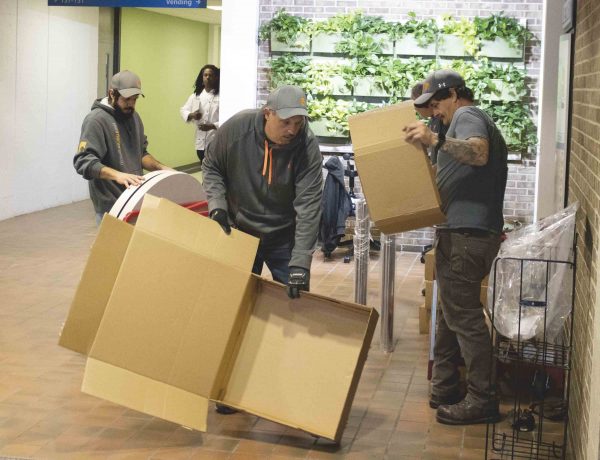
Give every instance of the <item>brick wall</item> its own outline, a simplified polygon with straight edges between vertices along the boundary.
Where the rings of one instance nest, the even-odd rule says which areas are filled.
[[[260,0],[260,24],[271,19],[275,11],[281,8],[292,14],[312,19],[326,18],[339,13],[347,13],[359,8],[367,15],[381,16],[388,21],[405,21],[410,11],[415,11],[418,17],[440,17],[445,14],[451,14],[457,18],[466,17],[485,16],[503,11],[508,15],[521,19],[526,19],[528,27],[534,35],[534,39],[527,44],[525,58],[531,95],[530,101],[533,112],[537,110],[538,83],[541,47],[539,41],[542,29],[543,0],[528,0],[526,5],[520,0],[462,1],[452,0],[441,1],[429,0],[393,0]],[[533,218],[535,191],[535,161],[526,161],[522,164],[510,164],[505,204],[505,217],[509,220],[518,220],[524,223],[531,223]],[[432,242],[433,232],[430,228],[398,235],[397,246],[403,250],[420,251],[423,246]],[[262,42],[259,49],[258,88],[258,102],[259,106],[265,102],[269,86],[268,71],[269,48],[268,43]]]
[[[410,11],[415,11],[418,17],[440,17],[444,14],[450,14],[458,18],[472,18],[476,16],[485,16],[503,11],[513,17],[527,20],[527,26],[534,35],[534,39],[526,45],[526,63],[532,97],[531,101],[533,110],[537,109],[538,80],[540,65],[541,49],[539,41],[542,27],[543,0],[527,0],[526,4],[521,0],[490,0],[486,1],[430,0],[371,0],[260,0],[260,24],[271,19],[275,11],[281,8],[292,14],[314,19],[326,18],[341,13],[347,13],[359,8],[367,15],[381,16],[388,21],[405,21]],[[269,55],[268,43],[262,43],[259,52],[259,75],[258,96],[259,104],[265,101],[268,92],[267,61]]]
[[[572,381],[570,411],[570,446],[572,458],[581,459],[596,458],[589,455],[595,450],[598,456],[598,423],[590,418],[597,418],[599,407],[592,407],[593,394],[600,391],[592,386],[592,371],[598,358],[594,356],[593,341],[598,332],[594,333],[594,321],[596,307],[599,212],[600,174],[600,87],[600,3],[596,0],[578,0],[573,85],[571,156],[569,166],[569,201],[579,200],[581,207],[577,217],[578,248],[576,296],[574,318],[575,322]]]

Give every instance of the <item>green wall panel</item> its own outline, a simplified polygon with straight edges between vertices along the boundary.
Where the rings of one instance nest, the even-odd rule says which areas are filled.
[[[175,167],[198,161],[194,145],[194,129],[192,125],[184,123],[179,114],[179,110],[193,90],[194,81],[201,67],[207,63],[208,24],[131,8],[123,8],[121,27],[121,70],[129,69],[140,76],[145,97],[139,99],[136,108],[142,117],[149,142],[149,151],[162,163]]]

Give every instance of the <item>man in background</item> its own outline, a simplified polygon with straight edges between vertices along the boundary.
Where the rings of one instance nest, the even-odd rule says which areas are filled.
[[[438,117],[434,116],[433,111],[427,102],[424,105],[420,104],[421,105],[414,104],[415,109],[419,116],[427,120],[427,124],[431,131],[435,133],[446,132],[448,127],[442,123]],[[419,81],[411,90],[411,99],[414,101],[423,94],[423,83]],[[436,146],[432,146],[427,149],[427,152],[433,166],[435,166],[437,162],[438,149]]]
[[[116,74],[112,77],[107,97],[95,101],[90,112],[83,121],[78,149],[73,161],[76,171],[89,181],[90,196],[96,213],[96,220],[99,225],[104,213],[109,212],[115,202],[126,188],[139,185],[144,181],[143,169],[150,171],[172,169],[158,162],[147,150],[148,143],[141,118],[135,109],[138,96],[142,95],[140,78],[131,71],[125,70]]]

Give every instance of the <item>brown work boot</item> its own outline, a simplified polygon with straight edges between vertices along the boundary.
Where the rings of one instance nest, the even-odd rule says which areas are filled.
[[[453,425],[465,425],[485,423],[495,423],[500,420],[500,416],[497,404],[487,407],[477,406],[465,399],[455,405],[440,405],[437,410],[436,419],[439,423]]]
[[[432,409],[436,409],[442,405],[453,405],[459,402],[464,399],[464,393],[457,391],[447,395],[439,396],[440,395],[431,394],[429,401],[429,405]]]

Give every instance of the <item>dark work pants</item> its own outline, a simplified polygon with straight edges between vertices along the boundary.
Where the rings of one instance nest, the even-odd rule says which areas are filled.
[[[253,273],[260,275],[264,264],[266,264],[270,271],[274,280],[287,285],[289,273],[289,264],[294,243],[294,239],[293,234],[272,239],[262,238],[259,245],[252,269]]]
[[[491,340],[480,300],[480,283],[489,272],[500,245],[500,236],[493,234],[477,234],[443,231],[438,230],[436,237],[436,277],[440,291],[441,305],[437,312],[437,324],[434,349],[434,358],[432,382],[432,394],[443,398],[458,390],[459,376],[457,365],[462,352],[467,371],[467,400],[477,406],[483,407],[495,403],[495,397],[490,386],[491,364]]]

